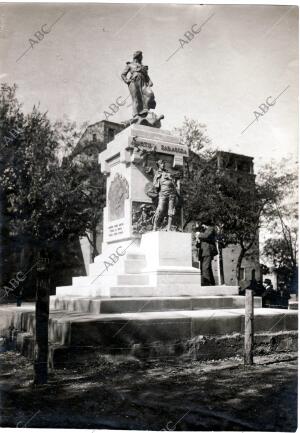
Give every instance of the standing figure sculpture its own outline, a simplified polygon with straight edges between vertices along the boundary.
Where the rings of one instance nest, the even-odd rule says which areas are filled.
[[[130,93],[132,98],[133,108],[133,117],[146,117],[148,113],[149,109],[155,109],[156,105],[154,94],[151,88],[153,84],[148,74],[148,66],[142,65],[142,60],[143,56],[141,51],[136,51],[133,55],[133,62],[127,62],[126,67],[124,71],[121,76],[124,82],[128,85]]]
[[[168,215],[167,230],[171,230],[172,221],[175,214],[175,209],[177,197],[179,197],[179,194],[176,181],[173,177],[172,174],[167,171],[165,167],[165,161],[161,160],[158,160],[157,165],[158,165],[158,169],[155,174],[153,181],[153,187],[157,190],[159,199],[157,208],[154,217],[153,231],[157,230],[162,220],[166,214]]]

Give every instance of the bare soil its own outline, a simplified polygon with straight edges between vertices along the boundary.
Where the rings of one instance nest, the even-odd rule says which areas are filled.
[[[197,361],[180,361],[175,359],[155,360],[145,362],[131,358],[98,356],[87,364],[51,371],[48,384],[36,387],[32,384],[33,374],[32,362],[15,352],[10,351],[0,354],[0,377],[1,427],[77,428],[100,429],[168,430],[265,431],[297,431],[297,353],[260,356],[255,358],[255,365],[247,368],[243,366],[242,359],[238,357],[220,361],[201,362]]]

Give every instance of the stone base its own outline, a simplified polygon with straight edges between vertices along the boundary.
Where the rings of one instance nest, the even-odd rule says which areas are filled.
[[[61,297],[80,297],[84,298],[89,297],[91,298],[96,297],[106,298],[151,297],[196,297],[201,296],[205,297],[218,296],[238,296],[238,286],[200,286],[200,283],[198,287],[186,288],[184,285],[180,286],[171,286],[162,288],[150,286],[136,286],[132,285],[124,286],[112,286],[108,288],[100,288],[92,285],[88,286],[78,285],[80,286],[62,286],[56,289],[56,296]]]
[[[100,353],[131,355],[164,356],[170,348],[170,356],[178,357],[179,346],[183,352],[189,352],[190,342],[200,344],[198,356],[211,357],[234,356],[243,350],[243,339],[245,319],[244,312],[244,296],[217,299],[212,297],[198,298],[175,298],[142,299],[85,299],[61,300],[53,299],[49,323],[49,337],[50,353],[72,354],[71,360],[75,363],[80,359],[85,359],[87,349]],[[255,300],[254,318],[255,342],[262,336],[264,340],[269,342],[274,346],[274,333],[287,335],[286,345],[287,349],[293,333],[296,342],[296,333],[298,325],[297,311],[260,308],[260,299]],[[26,345],[28,349],[27,355],[32,356],[35,312],[33,304],[24,303],[20,308],[13,305],[0,305],[0,336],[10,335],[13,331],[21,351]],[[216,338],[218,342],[213,349],[208,345],[202,347],[202,343]],[[224,352],[219,338],[225,339],[226,352]],[[228,341],[236,341],[229,346]],[[280,350],[285,350],[284,343]]]
[[[293,300],[289,300],[288,307],[289,309],[298,310],[298,299],[297,301]]]
[[[298,296],[295,294],[291,294],[291,297],[288,302],[288,308],[291,309],[298,310]]]
[[[148,312],[186,310],[227,309],[245,308],[245,296],[212,296],[182,297],[149,297],[107,298],[96,297],[92,298],[76,297],[66,297],[50,296],[50,308],[53,310],[64,310],[72,312],[84,313],[105,314]],[[254,308],[262,308],[262,297],[254,297]]]
[[[59,296],[78,296],[127,297],[139,297],[206,296],[223,296],[238,295],[238,286],[217,286],[201,287],[201,279],[199,269],[192,267],[192,242],[190,233],[156,231],[142,235],[141,240],[132,245],[133,240],[112,245],[100,256],[96,257],[94,262],[90,267],[90,271],[87,277],[74,277],[72,286],[58,287],[55,293]],[[116,251],[123,253],[117,257]]]
[[[56,345],[50,346],[49,355],[49,361],[53,369],[65,367],[69,368],[72,365],[78,367],[79,363],[85,365],[89,362],[93,362],[96,357],[103,356],[111,361],[121,356],[122,361],[126,355],[132,362],[132,357],[142,360],[162,360],[164,363],[169,361],[182,362],[218,360],[227,359],[231,357],[243,357],[244,353],[244,338],[242,334],[234,334],[232,335],[201,337],[194,337],[188,340],[174,341],[167,344],[161,343],[147,345],[139,344],[135,344],[131,347],[119,349],[110,348],[105,351],[93,346],[85,348]],[[298,333],[295,331],[280,332],[263,333],[255,335],[254,348],[254,357],[258,356],[276,354],[284,356],[291,356],[292,360],[297,355],[298,349]],[[22,350],[25,356],[31,356],[34,346],[32,341],[30,346],[25,339],[25,345],[21,340],[19,350]]]

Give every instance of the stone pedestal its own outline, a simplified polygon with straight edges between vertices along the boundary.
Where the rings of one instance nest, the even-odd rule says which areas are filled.
[[[114,297],[164,297],[214,295],[237,295],[237,287],[200,287],[200,278],[199,269],[192,267],[192,251],[191,234],[172,231],[151,231],[152,227],[139,226],[141,219],[135,218],[145,206],[149,209],[155,207],[147,193],[151,188],[157,160],[164,159],[168,172],[175,172],[183,166],[184,157],[188,157],[188,148],[180,143],[178,137],[173,136],[170,132],[146,126],[132,125],[116,135],[114,140],[109,143],[106,150],[100,153],[99,158],[101,170],[107,177],[107,191],[103,230],[104,238],[102,252],[89,267],[89,276],[74,277],[71,286],[59,287],[56,292],[57,296]]]
[[[146,233],[142,236],[141,247],[145,253],[147,262],[147,269],[151,270],[156,270],[164,268],[185,267],[192,267],[192,252],[191,235],[190,233],[158,231]]]
[[[191,295],[198,291],[200,287],[200,274],[198,269],[192,267],[192,243],[191,234],[187,233],[159,231],[143,234],[141,242],[141,251],[145,252],[146,266],[143,272],[149,275],[149,284],[155,286],[163,295],[166,291],[171,291],[171,293]]]

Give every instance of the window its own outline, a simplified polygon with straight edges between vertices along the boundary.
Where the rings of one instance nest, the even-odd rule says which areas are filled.
[[[92,137],[93,141],[96,141],[97,140],[97,136],[96,133],[93,133]]]
[[[245,281],[246,277],[245,272],[245,268],[243,267],[240,268],[239,281],[243,281],[241,280]]]
[[[108,131],[108,141],[112,141],[114,138],[115,134],[115,130],[111,128],[109,128]]]
[[[240,171],[250,173],[250,165],[248,161],[244,160],[238,160],[237,163],[237,167],[238,171]]]

